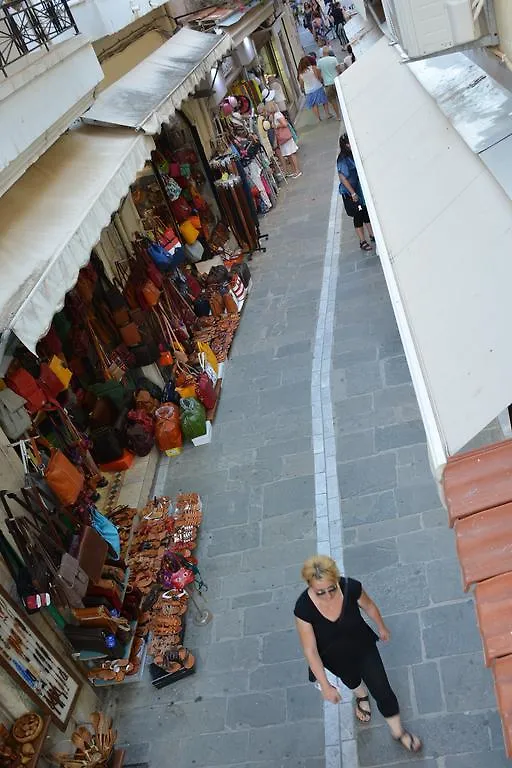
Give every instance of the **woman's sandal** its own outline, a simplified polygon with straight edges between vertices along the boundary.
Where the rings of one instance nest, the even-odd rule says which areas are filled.
[[[401,744],[403,748],[409,752],[416,753],[420,752],[423,746],[422,742],[418,737],[413,735],[409,732],[407,730],[403,730],[402,735],[392,738]],[[404,738],[408,738],[408,742],[404,742]]]
[[[361,242],[360,240],[360,249],[364,251],[370,251],[372,250],[371,247],[366,240],[362,240]]]
[[[365,709],[361,706],[360,702],[368,702],[368,706],[370,707],[369,700],[369,696],[365,696],[356,698],[356,717],[361,723],[366,724],[370,722],[371,718],[371,709]]]

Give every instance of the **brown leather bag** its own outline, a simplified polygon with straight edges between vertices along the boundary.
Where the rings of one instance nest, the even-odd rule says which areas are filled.
[[[82,531],[77,557],[78,562],[89,578],[96,585],[101,578],[102,571],[108,554],[108,544],[98,532],[90,526],[84,525]]]
[[[45,479],[53,492],[64,506],[69,506],[75,503],[84,486],[84,476],[82,472],[74,466],[64,454],[59,450],[52,449],[51,456],[45,475]]]
[[[112,310],[112,315],[115,325],[120,328],[130,323],[130,313],[128,307],[125,306],[118,309]]]
[[[119,331],[124,343],[128,346],[135,346],[139,345],[142,341],[142,337],[138,327],[134,322],[128,322],[127,324],[119,328]]]
[[[74,617],[81,626],[93,627],[106,629],[115,634],[119,625],[119,621],[111,617],[105,606],[97,606],[99,607],[83,608],[75,608],[72,612]]]
[[[148,278],[143,284],[141,289],[142,295],[145,301],[149,307],[155,306],[158,302],[160,298],[160,291],[151,279]]]
[[[209,301],[211,310],[213,316],[219,316],[223,314],[224,308],[224,302],[223,298],[220,293],[216,292],[212,292],[209,297]]]
[[[227,313],[232,314],[238,314],[238,307],[236,302],[230,290],[223,296],[224,301],[224,305]]]
[[[160,405],[159,401],[151,396],[147,390],[140,390],[136,395],[135,399],[136,409],[142,410],[151,415],[153,415],[155,411]]]

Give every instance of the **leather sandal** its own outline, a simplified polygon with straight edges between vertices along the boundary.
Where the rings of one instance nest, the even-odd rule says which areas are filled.
[[[417,753],[421,751],[423,745],[420,739],[404,729],[401,734],[397,737],[393,736],[393,739],[401,744],[401,746],[409,752],[413,753]],[[404,738],[408,739],[408,743],[404,741]]]
[[[372,715],[369,700],[369,696],[367,695],[362,697],[356,697],[356,717],[361,724],[366,724],[370,722]],[[361,702],[368,702],[369,709],[365,709],[361,706]]]

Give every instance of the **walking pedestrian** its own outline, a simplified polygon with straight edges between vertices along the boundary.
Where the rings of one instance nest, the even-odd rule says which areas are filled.
[[[366,226],[371,243],[375,242],[374,236],[358,175],[347,134],[343,134],[339,140],[340,151],[337,158],[337,169],[340,181],[339,191],[343,198],[344,205],[347,215],[353,219],[355,229],[359,239],[361,251],[371,251],[371,246],[365,238],[364,230]]]
[[[391,637],[377,606],[365,592],[359,581],[346,577],[341,577],[335,561],[325,555],[316,555],[305,561],[301,574],[308,587],[298,598],[294,610],[297,631],[309,669],[310,680],[316,681],[324,699],[336,704],[342,700],[338,689],[330,684],[326,675],[326,669],[341,680],[354,693],[356,718],[363,723],[371,722],[372,713],[369,698],[371,694],[390,729],[392,737],[410,752],[419,752],[423,744],[418,737],[408,732],[402,725],[397,698],[389,683],[385,669],[376,644],[379,639],[386,643]],[[360,607],[377,626],[378,636],[361,616]]]
[[[305,2],[304,7],[304,15],[303,24],[304,28],[309,30],[312,34],[313,30],[312,23],[312,8],[310,2]]]
[[[348,69],[356,60],[356,58],[351,45],[347,45],[346,50],[347,54],[344,59],[343,62],[345,69]]]
[[[322,46],[326,44],[327,40],[328,32],[328,28],[324,23],[323,19],[320,14],[314,14],[312,23],[313,27],[313,35],[317,45]]]
[[[289,162],[292,170],[285,175],[293,178],[298,178],[303,175],[299,167],[297,153],[299,148],[293,137],[293,135],[286,118],[278,109],[275,103],[266,104],[267,112],[271,118],[279,153],[283,160],[286,172],[286,163]]]
[[[342,67],[333,52],[329,46],[324,46],[321,57],[318,61],[317,65],[321,73],[326,95],[330,104],[334,109],[337,119],[340,120],[341,118],[336,89],[334,82],[337,75],[341,73]]]
[[[337,37],[343,49],[348,45],[349,41],[345,30],[346,18],[342,7],[341,7],[339,2],[333,2],[330,8],[329,15]]]
[[[312,65],[310,59],[305,55],[300,61],[298,67],[298,79],[302,89],[306,96],[306,107],[312,109],[319,121],[321,121],[320,112],[320,106],[323,106],[325,113],[328,118],[332,117],[329,108],[329,103],[323,86],[321,73],[318,66]]]

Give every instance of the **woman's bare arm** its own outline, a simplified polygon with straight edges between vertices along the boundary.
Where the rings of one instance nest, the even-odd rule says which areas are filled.
[[[352,197],[357,197],[357,193],[355,191],[347,178],[340,172],[338,172],[338,174],[340,181],[347,190],[348,190]]]
[[[318,652],[315,635],[311,624],[296,617],[295,620],[297,630],[304,654],[310,668],[313,674],[320,685],[323,697],[327,700],[337,704],[341,699],[340,695],[337,689],[330,684],[327,678],[323,664]]]
[[[369,617],[376,624],[379,634],[381,640],[386,641],[390,640],[390,633],[385,624],[379,609],[370,597],[369,597],[363,589],[361,595],[358,601],[359,605]]]

